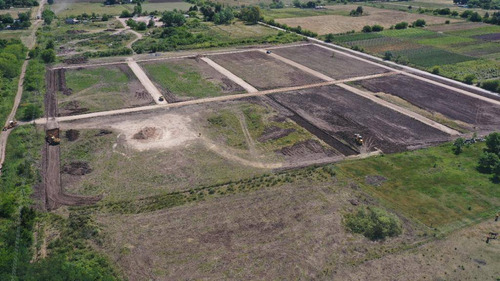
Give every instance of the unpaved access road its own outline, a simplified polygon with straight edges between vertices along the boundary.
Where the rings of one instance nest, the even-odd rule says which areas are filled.
[[[160,101],[161,96],[163,95],[161,93],[149,78],[141,67],[134,61],[129,59],[128,64],[128,65],[142,84],[150,94],[154,100],[156,104],[167,104],[166,99],[164,99]]]

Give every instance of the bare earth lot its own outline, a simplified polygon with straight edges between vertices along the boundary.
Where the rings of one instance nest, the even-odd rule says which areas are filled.
[[[282,87],[305,85],[314,83],[323,82],[323,80],[319,79],[285,63],[268,56],[263,53],[255,51],[248,52],[210,56],[208,57],[211,59],[237,76],[238,76],[259,90],[264,90]]]
[[[481,130],[494,130],[500,128],[500,107],[490,103],[471,97],[409,77],[402,75],[397,75],[390,77],[378,78],[360,81],[355,83],[373,92],[382,92],[397,96],[406,100],[416,106],[432,112],[438,112],[449,118],[470,124]]]
[[[313,45],[284,48],[279,48],[272,51],[279,55],[292,60],[335,79],[342,79],[354,77],[388,72],[388,70],[357,60],[355,60],[344,55]]]
[[[403,21],[411,23],[419,19],[424,19],[428,25],[439,24],[443,24],[446,20],[450,20],[450,22],[459,22],[463,20],[449,19],[439,17],[420,14],[414,14],[400,11],[379,9],[370,7],[363,7],[364,12],[363,16],[357,17],[351,17],[339,15],[332,15],[305,17],[278,19],[276,21],[282,24],[286,24],[293,27],[300,26],[305,29],[315,32],[321,35],[331,33],[335,34],[342,33],[354,30],[357,31],[361,31],[366,24],[371,26],[377,24],[384,26],[384,28],[388,28],[391,26]],[[335,10],[343,10],[348,11],[356,9],[357,5],[338,5],[330,7]]]
[[[379,243],[370,242],[358,235],[352,235],[344,231],[341,221],[343,211],[352,207],[348,200],[358,197],[353,189],[338,186],[333,182],[320,183],[307,181],[303,183],[297,183],[229,196],[174,208],[137,215],[103,215],[99,220],[108,238],[105,249],[130,279],[179,280],[276,280],[316,279],[322,275],[323,269],[331,263],[336,268],[368,257],[370,253],[380,251],[384,248],[397,248],[403,242],[411,244],[415,239],[415,232],[408,223],[405,227],[405,236]]]
[[[145,62],[141,64],[151,79],[160,90],[169,102],[178,101],[194,98],[198,96],[225,95],[243,93],[244,89],[214,69],[201,59],[187,58],[189,59],[170,60],[159,62]],[[172,71],[167,74],[166,71]],[[159,66],[157,69],[155,66]]]
[[[358,133],[363,136],[370,150],[377,148],[387,153],[402,151],[412,147],[416,147],[447,140],[448,136],[442,132],[401,114],[379,105],[373,102],[349,92],[336,86],[327,86],[319,88],[302,90],[295,92],[277,94],[273,95],[275,99],[311,123],[333,135],[353,147],[357,147],[354,140],[354,134]]]
[[[84,68],[65,70],[55,70],[61,72],[61,78],[58,99],[58,112],[60,116],[74,115],[86,113],[149,105],[154,104],[153,99],[127,65],[123,64],[118,64],[113,66],[90,67]]]

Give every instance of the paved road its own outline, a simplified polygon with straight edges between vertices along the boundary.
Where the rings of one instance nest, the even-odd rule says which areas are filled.
[[[166,100],[160,101],[160,97],[162,97],[162,94],[149,78],[140,66],[134,61],[129,59],[128,64],[128,65],[140,81],[141,83],[152,97],[156,103],[157,104],[167,104]]]
[[[243,88],[249,93],[254,93],[259,91],[251,85],[249,84],[239,77],[235,75],[228,70],[206,57],[200,58],[219,72]]]

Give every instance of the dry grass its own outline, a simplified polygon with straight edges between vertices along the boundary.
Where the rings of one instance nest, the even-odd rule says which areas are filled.
[[[277,22],[291,26],[300,26],[305,29],[313,31],[319,34],[326,34],[331,33],[335,34],[342,33],[354,30],[357,31],[361,31],[363,26],[379,24],[387,28],[399,22],[405,21],[410,23],[418,19],[424,19],[428,25],[441,24],[445,22],[446,18],[419,14],[415,14],[398,11],[380,9],[369,7],[364,7],[365,15],[358,17],[349,17],[338,15],[331,15],[308,17],[282,19],[278,19]],[[353,5],[341,5],[339,6],[333,6],[333,9],[349,10],[356,9],[357,6]],[[451,23],[463,21],[461,20],[449,19]]]

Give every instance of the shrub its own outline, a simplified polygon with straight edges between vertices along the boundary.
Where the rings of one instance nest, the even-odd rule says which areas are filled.
[[[393,55],[390,51],[386,51],[384,55],[384,60],[391,60],[393,56]]]
[[[482,82],[481,85],[482,88],[490,91],[497,92],[499,91],[500,80],[487,80]]]
[[[476,78],[474,74],[468,74],[470,75],[466,75],[463,80],[464,82],[465,83],[469,85],[472,85],[473,83],[473,82]]]
[[[492,172],[494,168],[500,164],[500,159],[498,155],[494,153],[488,152],[484,152],[480,157],[478,162],[478,166],[477,168],[480,172],[485,173],[490,173]]]
[[[34,104],[31,103],[23,107],[23,109],[21,119],[23,121],[30,121],[38,118],[41,117],[43,112],[42,111],[40,107]]]
[[[328,43],[333,41],[334,37],[335,36],[331,33],[330,33],[326,35],[325,38],[325,42],[329,42]]]
[[[376,207],[360,208],[355,214],[346,214],[344,217],[345,226],[352,232],[362,234],[366,237],[372,240],[379,240],[400,235],[402,232],[402,228],[399,220],[396,216]]]
[[[384,27],[380,25],[373,25],[372,27],[372,31],[374,32],[378,32],[383,31]]]
[[[426,24],[425,20],[421,19],[417,19],[413,24],[414,27],[424,27]]]
[[[368,25],[365,25],[362,30],[362,32],[363,32],[367,33],[372,32],[372,27]]]
[[[408,23],[406,22],[401,22],[397,24],[393,27],[396,29],[406,29],[408,27]]]
[[[458,138],[454,141],[453,145],[452,150],[454,153],[454,154],[459,155],[463,150],[464,144],[465,146],[465,139],[463,138]]]
[[[41,57],[45,63],[50,63],[54,62],[56,58],[55,51],[52,49],[47,49],[41,52]]]
[[[450,24],[450,20],[446,20],[445,23],[446,24]]]
[[[432,70],[432,74],[436,74],[436,75],[440,73],[440,68],[437,66],[435,66]]]

